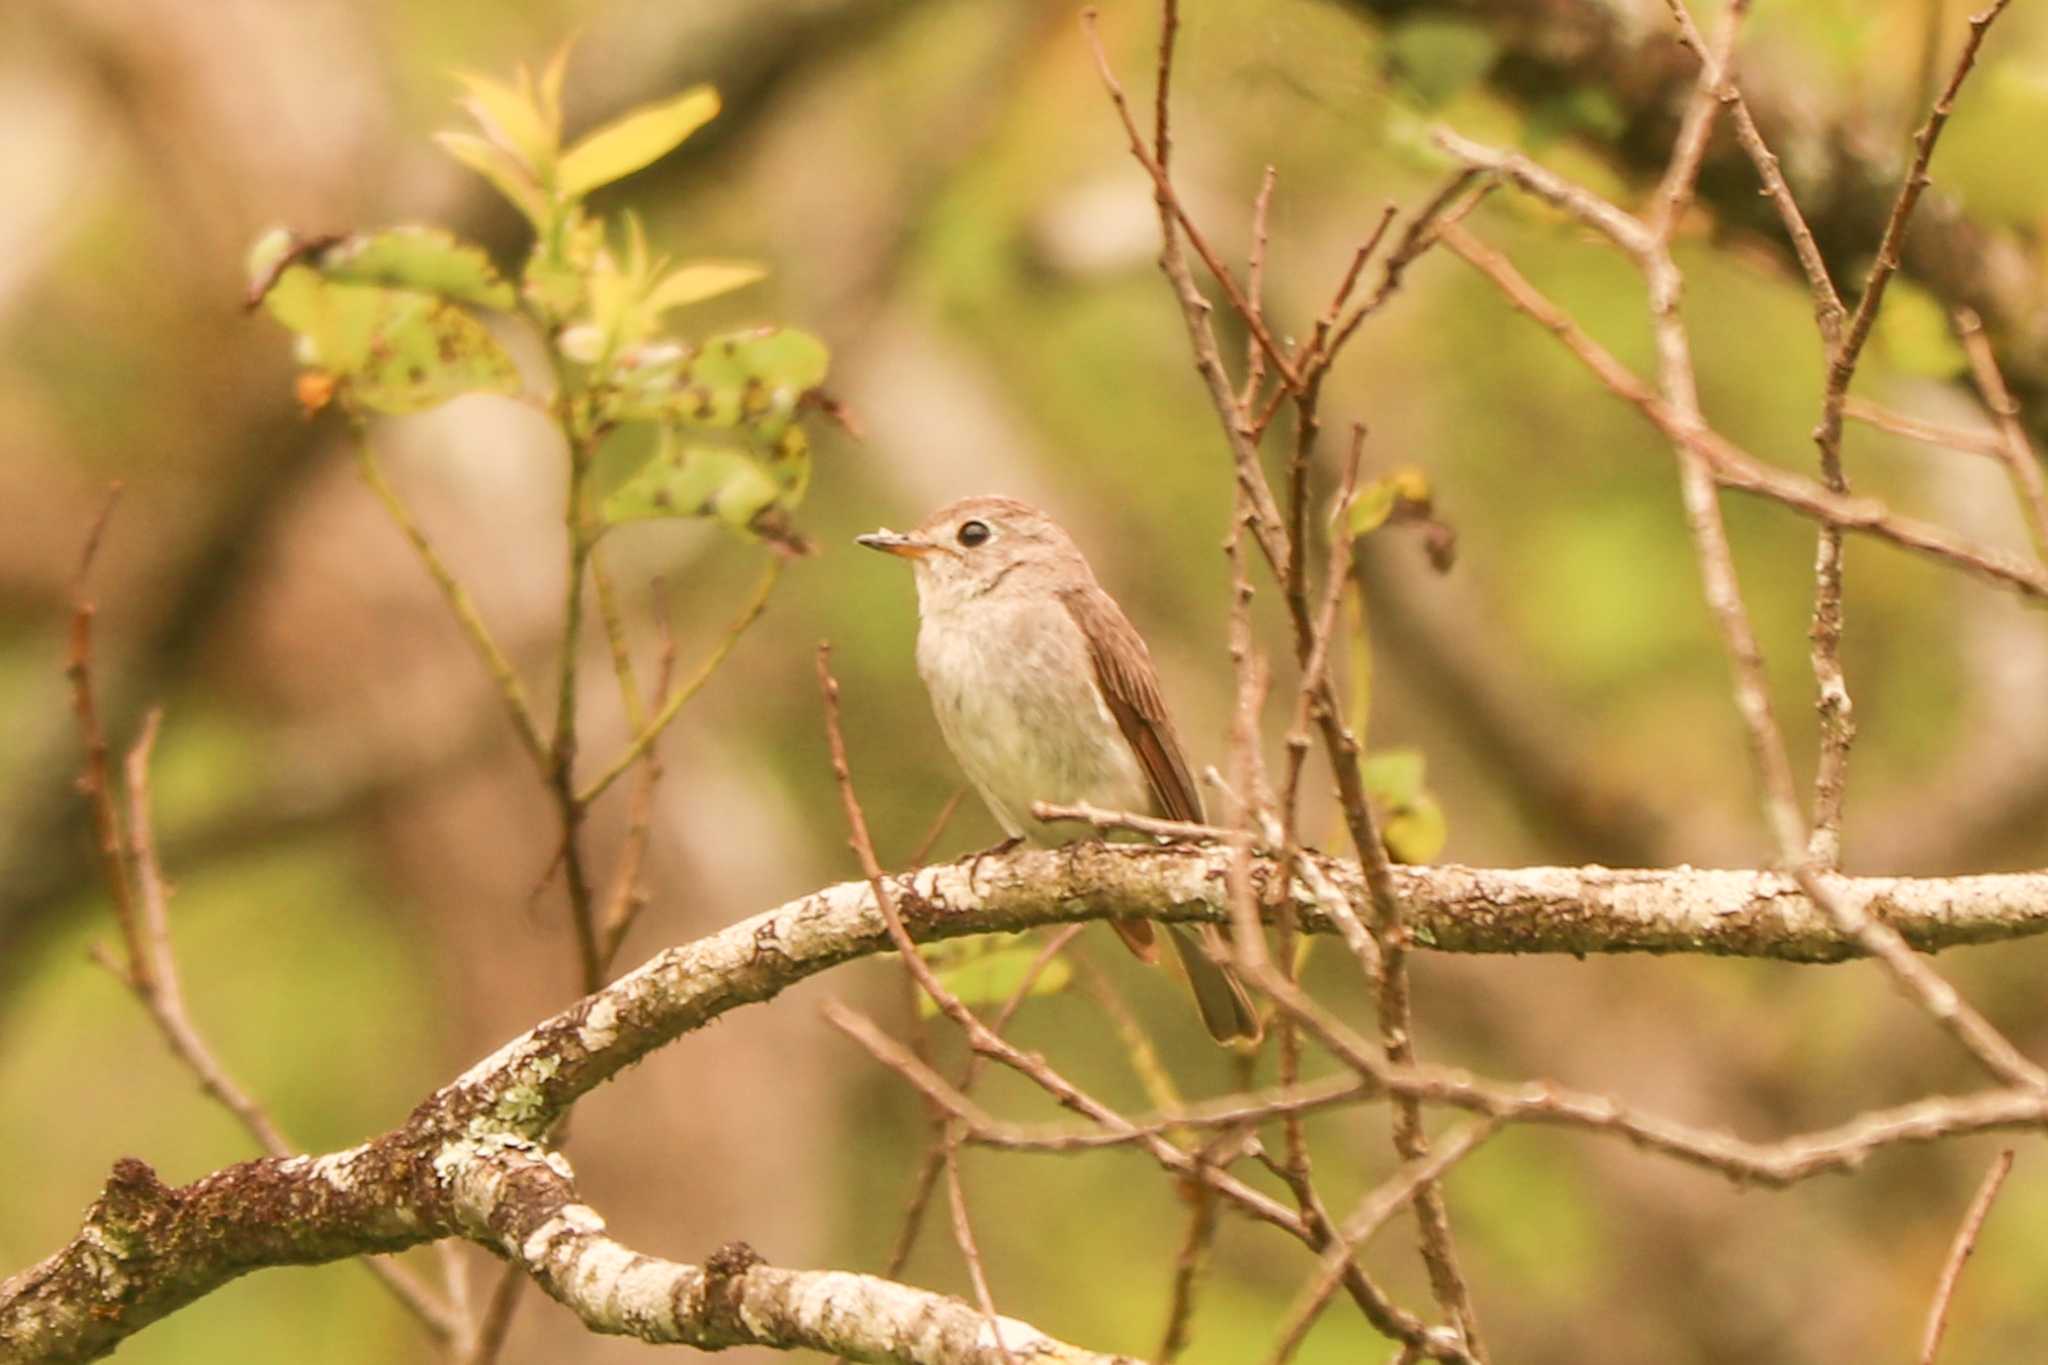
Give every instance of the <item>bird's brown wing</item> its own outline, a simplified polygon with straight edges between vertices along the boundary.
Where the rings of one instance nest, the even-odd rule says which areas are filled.
[[[1091,586],[1063,591],[1060,598],[1086,639],[1100,693],[1142,767],[1159,812],[1169,818],[1194,823],[1203,822],[1203,811],[1145,644],[1117,604],[1098,587]],[[1256,1041],[1262,1033],[1258,1013],[1236,977],[1215,963],[1178,925],[1166,926],[1182,960],[1208,1030],[1220,1041],[1241,1038]],[[1112,919],[1111,924],[1132,952],[1151,962],[1158,952],[1151,922],[1137,919]],[[1203,941],[1219,946],[1221,936],[1210,926],[1202,926]]]
[[[1097,684],[1105,702],[1139,761],[1161,815],[1174,820],[1202,823],[1204,813],[1147,651],[1141,637],[1112,598],[1093,584],[1063,591],[1059,596],[1087,642]]]

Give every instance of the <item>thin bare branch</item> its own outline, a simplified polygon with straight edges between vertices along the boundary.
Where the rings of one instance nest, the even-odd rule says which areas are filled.
[[[1974,1251],[1983,1226],[1994,1202],[2011,1170],[2015,1154],[2009,1147],[1999,1153],[1980,1185],[1958,1230],[1940,1276],[1923,1336],[1920,1365],[1934,1365],[1946,1328],[1949,1311],[1962,1270]]]
[[[518,674],[490,632],[469,593],[454,576],[383,471],[370,444],[366,424],[359,416],[349,423],[360,475],[417,555],[490,674],[522,747],[545,776],[550,762],[548,747]]]
[[[1851,395],[1844,398],[1843,417],[1911,440],[1945,449],[2003,460],[2007,448],[2003,437],[1994,431],[1979,431],[1936,423],[1897,411],[1873,400]]]
[[[1877,959],[1894,978],[1902,991],[1974,1056],[1988,1072],[2015,1087],[2048,1094],[2048,1073],[2028,1059],[1931,967],[1915,954],[1893,927],[1841,895],[1810,866],[1802,866],[1794,875],[1803,891],[1870,955]]]
[[[1276,170],[1270,163],[1264,170],[1259,189],[1254,198],[1252,218],[1252,242],[1248,263],[1246,296],[1248,306],[1264,318],[1263,294],[1266,259],[1269,244],[1268,223],[1271,200],[1276,181]],[[1265,377],[1265,353],[1255,339],[1248,334],[1244,369],[1245,377],[1237,402],[1238,409],[1248,410],[1261,391]]]
[[[1847,312],[1830,276],[1825,260],[1782,172],[1779,160],[1765,143],[1749,107],[1735,83],[1728,62],[1716,60],[1697,27],[1684,0],[1666,0],[1679,27],[1681,43],[1712,69],[1716,97],[1727,107],[1739,144],[1757,171],[1765,193],[1778,212],[1814,299],[1816,322],[1829,354],[1838,346]]]
[[[1875,499],[1845,496],[1759,459],[1711,429],[1681,424],[1669,404],[1523,277],[1506,258],[1457,226],[1445,226],[1440,235],[1445,244],[1496,284],[1510,304],[1556,336],[1605,386],[1637,408],[1668,439],[1685,442],[1707,457],[1721,486],[1774,500],[1810,517],[1882,539],[1900,547],[1937,560],[2032,599],[2048,601],[2048,572],[2002,551],[1962,542],[1944,528],[1897,515]]]
[[[1959,309],[1955,317],[1956,330],[1971,365],[1973,378],[1981,397],[1997,423],[1998,439],[1995,452],[2006,465],[2033,537],[2037,556],[2048,559],[2048,481],[2044,481],[2041,463],[2028,436],[2018,405],[2006,384],[1983,326],[1974,310]]]
[[[1003,1342],[1000,1318],[996,1311],[980,1253],[973,1234],[959,1175],[957,1142],[949,1138],[943,1148],[943,1162],[954,1238],[969,1272],[975,1295],[998,1354],[1007,1362],[1015,1359]]]
[[[1167,118],[1173,41],[1178,22],[1175,0],[1165,0],[1160,60],[1156,90],[1156,150],[1149,150],[1131,113],[1127,97],[1108,60],[1097,27],[1097,10],[1084,8],[1081,17],[1101,75],[1125,129],[1132,156],[1152,179],[1169,242],[1182,233],[1217,283],[1233,310],[1245,319],[1250,334],[1264,352],[1277,377],[1290,392],[1299,388],[1301,381],[1293,361],[1272,334],[1227,265],[1218,256],[1185,209],[1171,182],[1168,170],[1171,144]]]
[[[1453,1165],[1475,1150],[1498,1130],[1498,1124],[1487,1119],[1460,1128],[1425,1158],[1408,1161],[1362,1198],[1358,1208],[1336,1233],[1315,1276],[1290,1309],[1271,1360],[1272,1365],[1284,1365],[1294,1357],[1342,1281],[1346,1265],[1396,1211],[1411,1200],[1420,1185],[1441,1179]]]
[[[751,594],[731,624],[696,669],[665,701],[646,726],[608,768],[578,791],[576,800],[587,806],[634,765],[717,670],[743,634],[762,614],[783,570],[784,556],[771,555]]]
[[[1189,1205],[1187,1227],[1175,1259],[1166,1324],[1156,1358],[1158,1365],[1172,1365],[1189,1344],[1196,1290],[1203,1273],[1218,1224],[1216,1199],[1206,1186],[1196,1185],[1187,1194]]]

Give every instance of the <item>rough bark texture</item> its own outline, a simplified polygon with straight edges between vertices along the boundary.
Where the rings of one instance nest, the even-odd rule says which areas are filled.
[[[863,881],[824,889],[657,956],[509,1043],[423,1102],[402,1126],[343,1152],[243,1162],[173,1190],[139,1160],[120,1161],[76,1237],[51,1257],[0,1284],[0,1362],[93,1359],[141,1328],[250,1270],[395,1250],[447,1236],[466,1236],[516,1260],[595,1329],[712,1348],[744,1341],[838,1352],[856,1359],[976,1362],[1001,1358],[976,1308],[863,1275],[770,1269],[737,1252],[699,1268],[640,1256],[604,1237],[602,1218],[577,1201],[567,1164],[538,1143],[575,1100],[650,1051],[740,1005],[768,1000],[798,980],[889,945],[870,887]],[[1397,868],[1396,884],[1417,944],[1455,952],[1694,952],[1827,963],[1859,951],[1787,876],[1749,871]],[[921,940],[1120,915],[1224,920],[1227,847],[1084,844],[981,858],[890,879],[910,932]],[[1844,901],[1876,914],[1923,950],[2013,938],[2048,930],[2048,872],[1946,879],[1830,878]],[[1023,1324],[1002,1323],[1003,1344],[1023,1359],[1106,1360],[1047,1339]],[[1318,883],[1365,915],[1370,900],[1355,862],[1317,857]],[[1288,886],[1306,928],[1334,926],[1299,875]],[[1280,868],[1263,856],[1251,868],[1264,905],[1279,898]]]

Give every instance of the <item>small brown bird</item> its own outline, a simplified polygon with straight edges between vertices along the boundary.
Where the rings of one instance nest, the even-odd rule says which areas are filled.
[[[1115,601],[1101,588],[1073,539],[1044,513],[1014,498],[978,495],[946,505],[908,535],[883,530],[856,538],[860,544],[912,560],[919,602],[918,664],[947,745],[998,822],[1011,837],[1045,845],[1059,842],[1057,832],[1031,815],[1033,801],[1092,805],[1192,822],[1203,821],[1202,808],[1144,641]],[[1209,1032],[1219,1040],[1259,1037],[1259,1019],[1240,983],[1177,925],[1167,925]],[[1149,963],[1158,957],[1152,923],[1117,918],[1111,923],[1130,950]],[[1202,925],[1205,942],[1220,942],[1216,929]]]

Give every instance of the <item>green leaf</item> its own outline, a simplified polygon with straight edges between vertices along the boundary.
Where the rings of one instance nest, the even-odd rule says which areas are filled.
[[[799,553],[809,548],[791,526],[787,515],[806,493],[811,470],[809,439],[795,420],[800,402],[823,379],[829,356],[818,339],[794,329],[770,328],[716,337],[695,350],[664,340],[620,352],[611,364],[615,388],[604,408],[608,418],[632,427],[657,423],[664,432],[658,449],[601,501],[606,524],[653,517],[710,517]]]
[[[1353,536],[1363,536],[1383,525],[1391,514],[1398,499],[1397,491],[1388,480],[1377,480],[1361,488],[1351,506],[1350,527]]]
[[[498,272],[482,248],[460,240],[442,229],[418,226],[399,226],[371,233],[353,235],[320,250],[314,263],[322,275],[335,282],[370,284],[423,291],[465,303],[498,310],[511,309],[517,301],[513,287]]]
[[[419,291],[328,281],[309,265],[295,262],[281,270],[262,299],[270,313],[303,339],[307,363],[340,379],[348,396],[364,406],[387,413],[409,413],[428,409],[466,392],[515,393],[519,386],[517,371],[504,351],[473,316],[444,298]]]
[[[1363,536],[1381,527],[1405,505],[1426,510],[1431,498],[1426,474],[1414,467],[1405,467],[1361,487],[1351,505],[1350,528],[1353,536]]]
[[[1425,864],[1436,858],[1446,843],[1448,834],[1447,821],[1438,803],[1428,793],[1420,793],[1413,802],[1393,811],[1382,827],[1382,840],[1393,859],[1406,864]]]
[[[707,341],[689,369],[689,382],[711,395],[718,422],[728,410],[738,417],[757,417],[770,413],[792,413],[797,401],[824,380],[830,359],[826,346],[813,335],[795,328],[769,327],[718,336]]]
[[[823,343],[808,333],[792,328],[769,327],[714,337],[673,365],[654,366],[622,374],[617,413],[624,418],[660,418],[703,429],[727,429],[747,423],[767,442],[780,436],[794,415],[800,399],[824,380],[830,357]]]
[[[1040,949],[1028,940],[1012,938],[954,940],[921,948],[941,984],[970,1008],[1001,1007],[1014,996],[1039,955]],[[1058,993],[1072,981],[1072,966],[1063,956],[1054,957],[1032,982],[1028,997],[1040,997]],[[918,1006],[921,1017],[931,1018],[939,1011],[929,996],[919,993]]]
[[[1402,806],[1423,795],[1426,765],[1424,755],[1415,748],[1398,748],[1378,751],[1362,759],[1360,766],[1361,779],[1367,792],[1389,806]]]
[[[657,316],[666,310],[695,303],[750,285],[765,277],[766,268],[747,262],[700,261],[679,266],[655,284],[646,297],[645,306],[650,316]]]
[[[1397,861],[1413,864],[1430,862],[1441,850],[1448,836],[1447,821],[1441,808],[1426,786],[1426,763],[1421,751],[1410,748],[1380,750],[1360,760],[1361,781],[1370,797],[1387,812],[1380,828],[1384,846]]]
[[[665,429],[655,455],[601,503],[601,516],[607,525],[650,518],[713,517],[739,530],[756,530],[755,521],[779,504],[784,488],[741,444],[706,434],[681,435]]]
[[[467,132],[444,131],[434,134],[435,141],[453,158],[482,176],[521,212],[537,230],[544,230],[550,220],[551,210],[548,200],[531,172],[519,159],[494,142]]]
[[[640,169],[667,154],[720,110],[718,93],[709,86],[698,86],[666,101],[642,107],[591,133],[562,155],[555,177],[555,190],[563,199],[574,199]]]
[[[488,138],[512,157],[539,181],[545,181],[554,162],[558,143],[530,90],[530,81],[522,79],[518,88],[478,73],[457,71],[456,75],[469,93],[464,102]]]

